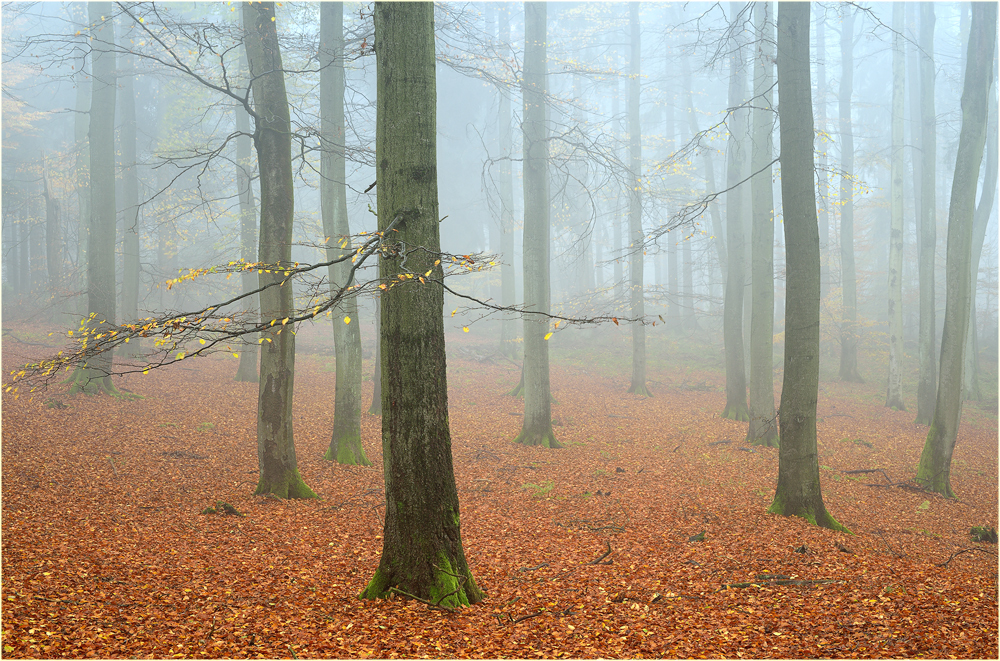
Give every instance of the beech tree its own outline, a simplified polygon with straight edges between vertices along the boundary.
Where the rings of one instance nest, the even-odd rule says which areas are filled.
[[[361,598],[380,598],[395,592],[446,607],[475,603],[484,598],[467,565],[461,540],[459,505],[453,469],[448,411],[442,287],[422,279],[442,280],[440,248],[436,162],[436,99],[434,6],[431,2],[411,3],[379,2],[374,8],[377,81],[376,161],[379,230],[386,232],[387,247],[379,263],[382,284],[415,275],[401,286],[388,286],[382,295],[382,435],[386,506],[382,554],[379,566]],[[398,221],[398,230],[388,231]]]
[[[847,532],[826,510],[821,491],[816,434],[816,414],[819,374],[820,254],[815,192],[814,135],[809,59],[810,3],[788,2],[778,5],[777,70],[779,98],[780,156],[786,261],[785,343],[783,382],[780,403],[779,427],[780,439],[778,478],[774,499],[768,511],[776,514],[801,517],[819,526]]]
[[[941,346],[939,378],[934,414],[917,469],[915,480],[926,488],[948,497],[955,497],[949,478],[962,407],[962,374],[972,292],[970,264],[975,197],[987,131],[988,103],[996,43],[997,4],[993,3],[973,3],[967,60],[961,104],[962,123],[950,198],[946,266],[946,304]]]
[[[523,76],[523,168],[524,176],[523,283],[525,315],[523,322],[524,356],[522,375],[524,383],[524,408],[523,427],[514,442],[555,448],[562,447],[552,431],[548,344],[545,336],[549,326],[550,283],[548,147],[545,117],[547,60],[546,53],[546,2],[527,2],[525,6],[525,54]]]
[[[774,411],[773,366],[774,276],[773,260],[774,246],[774,215],[772,174],[773,146],[772,138],[774,118],[772,87],[774,24],[771,4],[767,2],[756,2],[753,7],[753,21],[756,35],[753,90],[751,170],[754,174],[751,181],[752,195],[752,229],[751,290],[753,299],[750,334],[749,424],[746,438],[753,445],[776,446],[779,440]]]
[[[903,3],[895,3],[892,12],[893,45],[892,66],[891,148],[890,228],[888,282],[889,362],[885,406],[897,410],[906,410],[902,397],[902,369],[903,347],[902,297],[903,221],[903,179],[904,173],[903,152],[904,70],[905,63],[902,43],[903,17],[904,7]]]
[[[258,274],[262,318],[279,321],[262,332],[257,420],[259,479],[255,494],[271,493],[283,498],[314,498],[318,496],[304,482],[298,470],[293,436],[292,413],[295,348],[294,322],[286,324],[294,314],[292,286],[269,286],[287,279],[285,268],[292,267],[291,252],[294,206],[294,195],[291,159],[291,128],[273,2],[247,3],[243,4],[244,41],[250,74],[255,124],[253,136],[260,173],[260,240],[258,254],[260,261],[278,268],[261,269]]]
[[[346,180],[346,140],[344,110],[344,53],[343,4],[338,1],[320,4],[320,88],[322,156],[321,161],[321,201],[324,232],[327,238],[327,257],[331,262],[353,252],[347,207]],[[336,361],[335,402],[332,438],[324,458],[343,464],[370,465],[361,442],[361,409],[362,353],[357,301],[356,297],[348,297],[336,308],[333,321]],[[350,285],[350,262],[337,261],[328,268],[331,293]]]

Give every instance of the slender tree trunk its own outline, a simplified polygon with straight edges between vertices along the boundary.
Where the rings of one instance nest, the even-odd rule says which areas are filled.
[[[640,92],[639,81],[641,70],[640,53],[639,2],[629,2],[631,40],[629,99],[629,131],[631,184],[629,192],[630,270],[631,315],[636,321],[632,322],[632,377],[628,392],[651,397],[646,381],[646,356],[644,315],[644,238],[642,226],[642,173],[641,132],[639,116]]]
[[[74,166],[74,172],[78,206],[78,219],[75,278],[77,293],[87,292],[87,278],[88,251],[90,228],[89,119],[92,91],[92,81],[86,70],[88,46],[80,49],[81,54],[77,60],[77,68],[74,75],[76,90],[74,133],[76,156]],[[81,315],[85,315],[88,303],[87,296],[77,296],[76,311]],[[82,5],[76,5],[82,8],[83,20],[87,20],[87,8]]]
[[[115,181],[115,151],[114,128],[116,91],[115,32],[111,2],[93,2],[88,5],[88,17],[92,37],[92,67],[93,87],[89,134],[90,144],[90,183],[91,215],[87,261],[88,311],[90,318],[88,332],[96,334],[116,323],[115,237],[116,232]],[[71,378],[73,385],[71,391],[95,392],[99,389],[117,395],[117,390],[111,381],[112,356],[109,351],[91,358],[84,367],[76,370]]]
[[[996,184],[998,176],[998,128],[996,98],[996,63],[995,61],[993,88],[990,98],[984,183],[979,203],[974,216],[972,258],[970,271],[972,287],[969,328],[966,344],[964,375],[964,387],[965,399],[979,400],[983,398],[979,384],[978,342],[976,328],[976,313],[975,294],[979,268],[987,226],[996,197]]]
[[[786,287],[784,371],[779,420],[780,438],[778,479],[775,496],[768,512],[788,516],[798,516],[822,527],[846,531],[826,510],[821,494],[816,434],[816,414],[819,374],[820,279],[819,245],[813,152],[814,131],[811,98],[809,55],[809,2],[780,3],[778,17],[777,56],[783,209],[786,252]]]
[[[257,259],[257,207],[252,182],[254,168],[252,156],[252,141],[249,115],[244,107],[238,105],[235,110],[236,127],[240,134],[236,140],[236,168],[240,215],[240,238],[241,260],[246,264],[256,263]],[[239,363],[235,378],[237,382],[258,383],[258,344],[252,335],[241,347]],[[259,295],[253,295],[241,300],[241,313],[248,322],[259,319]],[[258,284],[252,269],[245,269],[241,275],[242,292],[246,294],[256,289]],[[246,54],[245,50],[240,55],[239,66],[241,77],[247,73]]]
[[[817,174],[818,202],[817,209],[820,244],[821,286],[821,299],[825,299],[829,290],[829,206],[827,149],[829,145],[826,111],[826,93],[827,89],[826,62],[825,11],[816,14],[816,65],[817,79],[815,104],[816,108],[816,131],[815,146],[819,170]]]
[[[961,103],[962,119],[949,211],[946,269],[946,306],[941,346],[940,373],[935,410],[917,470],[916,480],[925,487],[948,497],[955,497],[950,481],[950,470],[962,408],[962,371],[971,303],[971,269],[972,233],[976,193],[987,130],[987,110],[996,42],[997,5],[993,3],[973,3],[964,86]]]
[[[548,344],[545,336],[549,327],[549,294],[550,281],[548,148],[545,118],[546,88],[546,2],[530,2],[525,4],[525,56],[523,86],[524,223],[523,254],[524,307],[528,313],[524,319],[524,356],[523,371],[525,409],[522,429],[515,442],[553,448],[562,447],[555,437],[552,428]]]
[[[243,3],[244,41],[248,60],[255,115],[254,145],[257,151],[261,185],[259,260],[270,267],[258,272],[259,287],[267,287],[260,295],[262,322],[277,321],[262,333],[257,425],[259,479],[255,495],[271,493],[282,498],[317,498],[316,494],[304,482],[297,467],[292,420],[295,338],[293,326],[285,322],[294,312],[292,285],[283,270],[291,265],[291,245],[293,232],[294,200],[289,112],[276,27],[273,2],[251,3]]]
[[[332,260],[353,254],[347,207],[346,182],[346,138],[344,112],[344,56],[343,3],[327,2],[320,5],[320,41],[319,58],[320,68],[321,138],[323,149],[321,160],[321,201],[324,232],[328,238],[327,259]],[[357,300],[355,296],[348,295],[334,308],[333,323],[336,360],[335,406],[332,438],[324,458],[351,465],[371,465],[365,454],[361,441],[361,407],[362,355]],[[342,287],[350,286],[350,260],[329,266],[330,292],[335,296]]]
[[[499,114],[501,152],[500,179],[499,183],[501,207],[501,250],[503,257],[501,268],[501,302],[504,307],[514,306],[516,297],[514,239],[515,222],[514,215],[513,180],[511,163],[513,158],[512,117],[510,94],[502,91],[500,95]],[[505,315],[501,323],[501,352],[511,359],[518,354],[518,341],[520,337],[515,316]],[[510,47],[510,8],[506,2],[500,5],[499,18],[499,41],[509,56]]]
[[[840,209],[840,246],[843,307],[840,335],[841,349],[839,377],[842,381],[862,383],[863,379],[858,370],[857,286],[854,247],[853,200],[854,145],[851,115],[851,97],[853,93],[853,69],[854,9],[852,5],[842,4],[843,20],[841,31],[841,78],[839,94],[839,115],[841,152]]]
[[[893,80],[892,89],[891,154],[891,195],[888,288],[889,356],[888,382],[885,406],[898,410],[906,410],[902,397],[902,360],[903,356],[902,299],[903,219],[903,185],[904,167],[903,163],[904,89],[904,54],[902,48],[902,38],[904,5],[896,2],[893,6],[892,28],[894,32],[892,67]]]
[[[376,294],[374,315],[375,319],[375,359],[372,379],[373,381],[373,398],[368,413],[372,415],[382,415],[382,392],[381,347],[381,297]]]
[[[773,361],[774,285],[773,255],[774,251],[774,215],[772,169],[769,164],[773,159],[772,135],[774,118],[773,95],[770,90],[773,84],[774,29],[772,4],[765,2],[755,2],[753,12],[755,34],[753,128],[751,170],[756,173],[751,181],[752,193],[752,293],[753,299],[751,326],[749,409],[750,415],[747,438],[751,445],[777,446],[779,440],[774,409]]]
[[[693,262],[691,246],[691,236],[687,236],[683,238],[682,254],[683,258],[682,309],[682,326],[685,330],[694,331],[699,330],[699,323],[696,315],[693,282]]]
[[[726,239],[728,253],[724,309],[724,330],[727,401],[721,417],[745,422],[749,419],[743,335],[743,304],[745,284],[743,213],[740,188],[734,188],[742,179],[745,157],[743,141],[738,138],[744,133],[745,112],[739,110],[731,115],[727,148]],[[738,40],[735,44],[735,51],[730,57],[730,72],[728,106],[733,109],[743,103],[745,96],[745,83],[742,59],[742,45]],[[734,2],[731,6],[734,17],[739,12],[739,4]]]
[[[48,169],[44,162],[43,155],[43,195],[45,202],[45,210],[46,223],[45,227],[46,257],[46,264],[48,272],[48,286],[51,299],[56,303],[56,297],[63,293],[63,272],[64,268],[62,227],[61,222],[61,205],[58,199],[53,193],[50,186]]]
[[[612,218],[613,238],[613,253],[615,260],[613,267],[614,299],[617,304],[621,304],[624,293],[624,280],[622,260],[623,253],[622,223],[620,203],[620,195],[615,194],[614,211]],[[617,47],[611,46],[612,70],[613,89],[612,98],[612,125],[615,133],[619,134],[620,110],[620,81],[616,74],[618,70],[618,54]]]
[[[121,95],[118,100],[122,116],[119,134],[119,142],[122,159],[122,180],[123,246],[122,319],[125,323],[137,321],[140,278],[140,238],[141,234],[136,153],[137,128],[136,119],[134,83],[134,55],[127,54],[122,57]],[[138,340],[134,345],[130,343],[128,349],[130,356],[142,353]]]
[[[679,294],[678,271],[678,253],[677,242],[681,232],[677,230],[666,233],[667,247],[667,289],[668,295],[667,328],[672,331],[679,330],[681,314]],[[665,115],[666,120],[664,138],[667,146],[666,150],[668,157],[675,151],[676,147],[675,137],[676,133],[674,99],[673,91],[670,87],[666,104]],[[665,59],[666,71],[669,75],[676,61],[668,50],[668,55]]]
[[[933,3],[920,3],[921,15],[920,36],[921,160],[920,168],[921,174],[919,218],[919,234],[920,252],[918,261],[920,290],[919,313],[919,376],[917,392],[916,424],[931,424],[935,404],[937,380],[935,356],[935,283],[936,211],[936,116],[934,99],[935,77],[934,48],[934,27],[935,19]]]
[[[427,285],[415,278],[388,288],[382,293],[383,408],[382,427],[386,506],[383,548],[379,568],[360,597],[381,599],[394,591],[446,606],[477,603],[484,597],[467,565],[461,539],[459,505],[453,469],[448,413],[442,288],[437,284],[444,276],[438,255],[440,249],[436,162],[436,108],[433,3],[378,2],[374,9],[377,82],[376,158],[379,231],[384,231],[398,219],[398,231],[385,238],[390,250],[381,260],[380,275],[384,283],[396,281],[403,272],[431,273]]]
[[[30,249],[30,277],[32,298],[37,301],[47,289],[47,267],[45,259],[46,253],[45,247],[44,200],[40,195],[32,194],[29,199],[30,227],[29,231]]]

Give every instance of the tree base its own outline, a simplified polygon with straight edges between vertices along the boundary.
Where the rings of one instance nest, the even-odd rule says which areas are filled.
[[[517,385],[510,391],[506,393],[509,396],[523,398],[524,394],[524,376],[522,371],[520,379]]]
[[[744,422],[750,422],[750,416],[747,403],[741,403],[739,404],[727,404],[720,416],[724,418]]]
[[[364,599],[382,599],[394,594],[417,600],[430,606],[452,609],[477,603],[485,598],[485,593],[478,588],[472,575],[468,569],[461,578],[455,574],[450,563],[442,552],[439,556],[432,570],[432,580],[429,585],[413,586],[406,586],[409,590],[401,589],[381,564],[368,585],[357,597]]]
[[[895,411],[905,411],[907,410],[905,405],[900,398],[896,397],[890,397],[887,395],[885,406]]]
[[[286,471],[282,478],[277,480],[267,480],[261,475],[254,495],[272,494],[284,499],[296,499],[319,498],[317,494],[307,485],[301,477],[298,470]]]
[[[773,426],[763,432],[748,432],[746,439],[751,446],[769,447],[776,448],[780,448],[780,436]]]
[[[557,441],[550,426],[547,432],[536,432],[524,430],[514,439],[514,442],[530,446],[542,446],[553,449],[563,448],[564,446]]]
[[[821,500],[818,504],[812,503],[800,503],[794,507],[784,499],[780,493],[776,493],[773,502],[766,512],[783,516],[796,516],[804,519],[814,525],[853,535],[851,531],[834,519],[826,510]]]
[[[114,384],[109,375],[93,376],[87,367],[76,368],[70,377],[62,382],[71,384],[67,394],[72,395],[80,393],[88,395],[93,395],[101,393],[109,395],[122,400],[144,399],[144,397],[135,393],[119,390]]]
[[[323,458],[329,461],[335,461],[340,464],[345,465],[372,466],[372,464],[367,458],[362,445],[360,436],[351,436],[332,441]]]
[[[640,384],[632,383],[630,387],[627,392],[633,394],[641,395],[647,397],[653,397],[652,393],[647,386],[643,383],[638,383]]]

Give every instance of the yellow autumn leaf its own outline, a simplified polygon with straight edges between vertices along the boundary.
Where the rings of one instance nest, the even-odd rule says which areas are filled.
[[[202,345],[206,344],[206,340],[200,337],[199,342]]]
[[[463,332],[469,333],[469,328],[466,326],[463,327]]]
[[[553,334],[554,333],[550,331],[544,336],[544,340],[549,340],[550,338]]]
[[[289,318],[287,317],[283,319],[281,323],[282,323],[283,326],[287,324],[289,320]]]
[[[176,356],[176,360],[181,360],[185,357],[186,353],[184,352],[179,352]]]
[[[233,354],[232,354],[234,358],[239,358],[239,354],[234,352]]]
[[[351,320],[352,319],[348,316],[345,316],[344,321],[345,325],[348,324],[350,324]]]

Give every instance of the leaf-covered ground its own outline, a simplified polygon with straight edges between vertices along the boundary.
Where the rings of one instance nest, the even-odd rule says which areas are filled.
[[[465,550],[486,601],[453,614],[401,599],[371,602],[355,598],[375,571],[381,548],[383,504],[379,418],[365,415],[363,435],[372,468],[346,467],[323,461],[334,414],[332,357],[317,332],[300,334],[294,415],[299,469],[323,500],[296,502],[251,496],[256,483],[255,414],[257,385],[232,382],[237,360],[222,357],[197,360],[117,381],[146,399],[125,402],[106,396],[65,396],[59,387],[37,397],[3,398],[2,453],[2,640],[4,657],[930,657],[995,658],[997,654],[997,546],[971,542],[969,528],[997,523],[997,427],[995,415],[968,406],[952,467],[956,501],[884,483],[911,479],[927,428],[912,424],[914,414],[884,409],[878,387],[823,382],[819,408],[819,449],[825,501],[832,514],[855,533],[852,537],[766,513],[777,476],[777,451],[744,447],[745,424],[718,418],[725,401],[719,370],[671,366],[669,349],[650,362],[653,399],[628,395],[628,353],[620,340],[593,352],[556,351],[552,372],[559,451],[515,446],[523,403],[503,394],[517,382],[519,370],[470,336],[450,338],[449,378],[452,436]],[[53,341],[38,330],[14,325],[4,339],[3,367],[6,373]],[[219,500],[232,504],[245,516],[202,515]],[[884,473],[845,473],[879,467]]]

